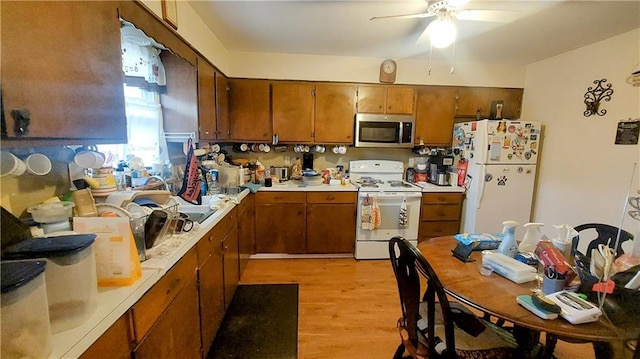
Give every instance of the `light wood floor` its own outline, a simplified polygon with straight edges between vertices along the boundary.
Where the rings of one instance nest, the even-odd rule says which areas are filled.
[[[353,259],[251,259],[241,279],[241,284],[264,283],[299,283],[299,326],[298,353],[300,359],[390,359],[399,343],[399,337],[395,324],[401,313],[396,284],[390,263],[386,260],[357,261]],[[559,341],[554,355],[559,359],[590,359],[594,357],[591,344],[571,344]]]

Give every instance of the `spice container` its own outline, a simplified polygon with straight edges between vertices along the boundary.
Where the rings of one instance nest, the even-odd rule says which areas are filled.
[[[1,341],[0,358],[44,358],[49,357],[51,350],[51,335],[44,275],[47,262],[41,261],[13,261],[0,263],[1,283],[1,310],[0,315],[2,319],[0,323]]]
[[[97,276],[92,245],[96,237],[95,233],[52,237],[34,238],[25,240],[6,249],[3,258],[20,260],[31,259],[46,259],[47,264],[46,279],[46,289],[52,333],[60,332],[81,325],[93,312],[97,306]]]

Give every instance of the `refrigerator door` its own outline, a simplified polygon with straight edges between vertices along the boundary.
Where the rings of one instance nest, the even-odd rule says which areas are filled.
[[[467,129],[471,131],[470,156],[470,161],[480,164],[536,164],[539,149],[541,124],[539,122],[525,121],[491,120],[481,120],[466,126]]]
[[[463,223],[464,233],[499,233],[502,228],[502,222],[506,220],[516,220],[522,225],[530,221],[530,216],[536,167],[532,165],[472,165],[469,170],[469,175],[472,179],[465,203]]]

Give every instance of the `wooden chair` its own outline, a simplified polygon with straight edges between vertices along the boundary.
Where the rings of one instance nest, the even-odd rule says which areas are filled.
[[[415,359],[432,358],[512,358],[516,343],[511,333],[478,317],[460,303],[449,301],[442,285],[433,269],[416,247],[402,237],[393,237],[389,243],[390,258],[397,282],[402,310],[402,316],[397,323],[402,341],[393,359],[403,358],[409,356]],[[426,280],[426,289],[421,299],[421,274]]]
[[[574,229],[579,233],[587,230],[594,229],[597,233],[597,237],[589,242],[587,250],[583,255],[590,258],[592,249],[597,248],[599,244],[605,244],[616,251],[616,256],[623,254],[622,247],[623,242],[635,238],[631,234],[624,230],[620,230],[620,237],[617,248],[614,248],[616,244],[616,239],[618,235],[619,228],[607,224],[593,223],[578,225]],[[574,256],[578,253],[578,246],[581,239],[579,235],[572,239],[571,255]]]
[[[619,228],[607,224],[595,223],[588,223],[573,227],[578,233],[593,229],[597,232],[597,237],[590,240],[587,247],[586,253],[582,253],[578,250],[578,246],[581,239],[579,235],[572,239],[571,253],[573,257],[584,258],[591,258],[591,249],[596,249],[599,244],[604,244],[616,250],[616,258],[622,254],[622,242],[635,238],[631,234],[624,230],[619,230]],[[544,359],[553,358],[553,353],[558,340],[567,341],[573,343],[586,343],[587,341],[570,340],[566,338],[547,333],[545,343],[545,351],[543,357]],[[597,358],[602,355],[606,356],[608,348],[599,342],[593,342],[593,346]],[[620,238],[616,248],[616,240],[618,237],[618,232],[620,232]],[[583,265],[588,265],[588,263],[583,263]]]

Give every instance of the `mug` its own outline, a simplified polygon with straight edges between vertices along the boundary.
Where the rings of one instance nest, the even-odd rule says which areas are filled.
[[[193,228],[194,224],[193,220],[188,219],[188,215],[184,213],[178,213],[171,221],[169,228],[169,233],[174,233],[189,232]]]
[[[0,177],[9,176],[15,177],[20,176],[25,172],[26,168],[26,164],[20,159],[11,153],[6,151],[0,151],[1,156],[0,159]]]
[[[339,150],[340,151],[338,146],[334,146],[332,150],[333,153],[335,154],[339,154]]]
[[[41,153],[33,153],[28,156],[25,160],[26,171],[31,174],[36,175],[42,176],[46,175],[51,171],[52,167],[51,162],[47,156]]]
[[[54,159],[59,162],[66,163],[70,163],[74,161],[74,157],[76,153],[73,149],[72,149],[68,147],[64,146],[59,149],[55,152]]]
[[[75,153],[74,160],[75,164],[82,168],[100,168],[104,165],[105,161],[105,156],[101,153],[96,151],[90,150],[83,150]]]

